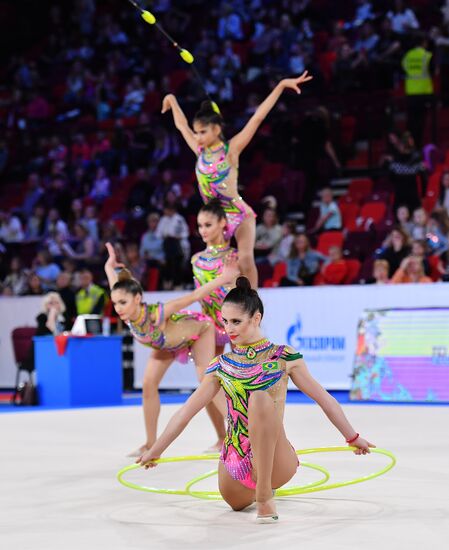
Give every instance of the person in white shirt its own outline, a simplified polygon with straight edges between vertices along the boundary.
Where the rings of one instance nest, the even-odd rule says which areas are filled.
[[[392,26],[392,30],[397,33],[402,34],[406,33],[412,29],[415,30],[419,28],[420,26],[415,14],[410,8],[406,8],[405,4],[403,0],[395,0],[395,5],[394,9],[387,12],[387,17],[391,20]]]
[[[341,214],[338,205],[333,199],[332,188],[323,188],[321,192],[320,215],[312,231],[313,232],[335,230],[340,230],[342,226]]]
[[[12,215],[11,212],[4,211],[0,211],[0,241],[9,242],[18,242],[24,240],[24,233],[20,219],[16,216]]]
[[[183,281],[184,271],[187,261],[190,257],[189,228],[184,218],[177,212],[176,207],[167,201],[164,206],[163,216],[161,218],[156,229],[156,236],[162,238],[166,264],[164,275],[164,288],[168,290],[174,287],[176,289],[181,287]]]

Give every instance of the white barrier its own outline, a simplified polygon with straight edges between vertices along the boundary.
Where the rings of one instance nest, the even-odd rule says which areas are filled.
[[[264,332],[274,343],[288,343],[303,353],[312,374],[328,389],[349,389],[355,349],[357,325],[364,310],[385,308],[449,306],[449,284],[436,283],[434,284],[410,285],[325,286],[300,288],[262,289],[261,296],[265,306],[263,325]],[[11,342],[11,332],[16,326],[34,325],[42,301],[41,297],[12,298],[4,297],[0,299],[0,387],[13,387],[16,370]],[[191,389],[197,385],[195,370],[191,364],[184,365],[174,364],[168,371],[162,383],[163,388]],[[135,386],[141,387],[143,374],[150,350],[135,342]],[[169,300],[182,294],[161,292],[145,295],[146,299],[152,302]],[[191,309],[199,309],[196,303]]]

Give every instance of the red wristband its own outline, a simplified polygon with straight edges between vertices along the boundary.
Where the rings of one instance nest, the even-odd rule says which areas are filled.
[[[350,444],[356,441],[360,436],[359,432],[358,434],[357,432],[356,434],[353,438],[349,439],[346,440],[346,443]]]

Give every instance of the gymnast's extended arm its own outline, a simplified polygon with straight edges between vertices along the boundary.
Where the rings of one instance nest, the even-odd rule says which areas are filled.
[[[306,364],[303,359],[297,359],[291,365],[289,369],[289,374],[293,382],[299,390],[306,394],[318,404],[331,422],[340,432],[344,436],[346,441],[358,448],[355,454],[364,454],[370,452],[370,448],[375,446],[359,436],[350,423],[338,401],[325,390],[312,376],[308,370]]]
[[[199,386],[189,398],[180,410],[172,416],[163,432],[150,449],[144,452],[142,456],[138,458],[136,462],[145,466],[145,468],[154,467],[158,464],[152,462],[159,458],[171,443],[179,436],[189,423],[194,416],[210,402],[211,402],[220,389],[220,385],[218,380],[215,375],[211,373],[206,375]]]

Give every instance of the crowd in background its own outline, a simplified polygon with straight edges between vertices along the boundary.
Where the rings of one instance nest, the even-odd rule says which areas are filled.
[[[243,158],[240,175],[241,192],[259,214],[255,253],[262,285],[341,284],[359,282],[428,282],[446,278],[449,225],[449,172],[441,168],[446,143],[436,142],[426,158],[426,117],[435,106],[433,89],[429,95],[428,113],[415,103],[407,106],[410,124],[399,130],[383,106],[377,118],[390,125],[361,130],[347,138],[342,113],[350,107],[353,97],[367,98],[376,91],[388,98],[397,95],[404,78],[403,57],[416,46],[433,54],[429,68],[439,87],[438,108],[446,108],[449,95],[449,8],[446,2],[363,1],[337,2],[322,0],[204,2],[200,0],[140,2],[154,12],[168,32],[193,53],[202,83],[180,59],[178,53],[162,35],[144,23],[131,5],[107,0],[76,0],[64,4],[48,1],[27,39],[18,8],[0,1],[4,22],[19,32],[2,54],[8,58],[0,74],[0,187],[0,282],[2,295],[31,295],[68,288],[73,312],[95,283],[103,284],[104,242],[111,241],[120,245],[123,259],[146,288],[172,289],[191,286],[190,255],[203,246],[196,232],[196,214],[201,203],[195,188],[193,156],[179,140],[170,118],[160,116],[161,101],[165,93],[175,93],[190,117],[205,97],[203,86],[219,104],[227,122],[226,133],[231,135],[242,126],[278,79],[308,69],[315,78],[299,98],[285,95]],[[389,206],[381,221],[358,217],[348,225],[347,197],[333,197],[332,179],[345,173],[358,137],[371,138],[370,131],[385,144],[373,178],[373,190]],[[364,232],[375,235],[371,253],[362,259],[356,277],[350,271],[345,241],[320,250],[320,235],[331,232],[347,234]],[[429,178],[439,165],[435,202],[430,206],[424,201]],[[286,267],[278,277],[273,271],[278,263]],[[358,207],[374,196],[358,198]],[[268,167],[274,170],[272,179],[267,181]],[[297,212],[304,213],[304,222],[298,222]]]

